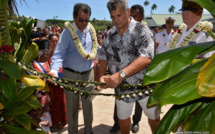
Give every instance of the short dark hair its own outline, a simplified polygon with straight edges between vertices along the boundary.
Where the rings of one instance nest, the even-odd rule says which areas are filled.
[[[112,25],[108,25],[107,28],[107,29],[111,29],[113,26]]]
[[[131,9],[131,10],[134,9],[139,9],[139,12],[144,15],[144,10],[143,6],[136,4],[132,6]]]
[[[77,3],[74,5],[73,16],[76,18],[78,15],[78,13],[80,9],[85,13],[87,14],[88,12],[91,17],[91,9],[89,5],[82,3]]]
[[[51,34],[48,36],[48,40],[51,40],[52,37],[55,36],[59,38],[59,36],[55,34]]]

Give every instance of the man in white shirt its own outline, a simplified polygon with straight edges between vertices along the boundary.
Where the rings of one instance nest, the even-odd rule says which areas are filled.
[[[173,33],[174,35],[173,25],[174,27],[175,18],[170,16],[169,16],[165,18],[166,29],[165,29],[157,34],[155,37],[156,47],[156,52],[157,54],[160,53],[167,51],[169,49],[168,45],[171,40]]]
[[[191,0],[183,0],[182,8],[180,9],[182,12],[182,17],[184,24],[182,24],[179,28],[179,29],[173,36],[171,41],[169,45],[169,48],[172,49],[189,45],[195,45],[195,44],[204,42],[213,41],[212,37],[210,37],[207,33],[206,29],[210,29],[210,31],[213,27],[212,23],[210,22],[204,21],[200,21],[201,17],[202,17],[203,9],[201,6]],[[207,58],[211,56],[213,52],[210,52],[203,55],[199,56],[199,58]]]

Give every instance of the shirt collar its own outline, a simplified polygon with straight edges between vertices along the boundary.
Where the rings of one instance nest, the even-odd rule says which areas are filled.
[[[188,32],[187,30],[187,26],[185,29],[186,32],[189,33],[192,31],[193,31],[194,27],[195,29],[196,27],[200,22],[199,20],[195,25],[190,28]]]
[[[131,17],[129,18],[131,19],[128,29],[124,32],[127,33],[128,32],[129,34],[132,30],[133,32],[134,27],[135,28],[137,21],[136,21]],[[118,33],[118,31],[117,27],[114,26],[111,30],[110,32],[111,34]]]
[[[72,25],[76,31],[76,32],[80,31],[81,32],[78,28],[74,22],[73,21]],[[86,33],[89,32],[90,28],[88,24],[86,28],[85,27]]]

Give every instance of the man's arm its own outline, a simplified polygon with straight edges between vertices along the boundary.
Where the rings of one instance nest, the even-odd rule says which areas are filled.
[[[151,59],[147,57],[139,57],[128,66],[125,68],[121,70],[126,73],[126,77],[129,77],[135,74],[143,69],[147,67],[147,65],[151,63],[152,59]],[[118,72],[114,74],[109,77],[106,81],[106,83],[107,87],[114,88],[116,88],[123,80],[123,78],[121,78],[119,72]]]
[[[106,83],[107,79],[109,76],[105,76],[105,73],[107,69],[107,61],[105,60],[99,60],[98,65],[98,77],[100,82],[105,83]],[[106,88],[106,85],[102,85],[104,86],[98,86],[97,89],[100,90],[103,88]]]
[[[155,44],[155,48],[158,48],[159,43],[156,42]]]
[[[107,69],[107,61],[105,60],[99,60],[98,65],[98,74],[99,76],[97,77],[101,78],[104,74],[105,76],[105,73]]]

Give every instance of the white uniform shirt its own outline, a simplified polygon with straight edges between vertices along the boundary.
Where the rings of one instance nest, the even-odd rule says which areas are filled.
[[[197,36],[192,39],[194,40],[191,40],[188,44],[188,45],[192,45],[205,42],[213,41],[213,38],[209,36],[206,32],[201,31],[196,35]],[[196,23],[193,27],[188,30],[190,31],[187,31],[187,26],[182,32],[182,34],[179,40],[176,45],[176,48],[178,48],[181,43],[186,36],[191,32],[192,32],[195,27],[200,23],[200,21]],[[207,54],[197,56],[197,58],[207,58],[211,56],[215,51],[213,51],[206,53]]]
[[[156,53],[161,53],[167,51],[169,49],[168,44],[170,43],[172,36],[174,33],[174,32],[172,29],[171,32],[169,34],[165,31],[167,30],[165,28],[164,30],[158,33],[155,37],[156,44],[157,43],[159,43],[158,47],[156,51]]]

